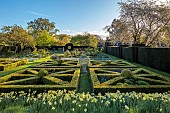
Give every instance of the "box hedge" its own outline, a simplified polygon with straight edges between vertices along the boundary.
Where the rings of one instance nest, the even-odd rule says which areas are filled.
[[[154,92],[160,92],[169,91],[170,89],[170,78],[154,73],[145,69],[140,68],[136,68],[132,71],[133,75],[132,77],[121,76],[121,73],[114,73],[111,71],[109,71],[114,69],[110,68],[90,68],[94,91],[96,93],[101,93],[103,94],[107,92],[115,92],[118,90],[120,90],[122,92],[128,92],[132,91],[149,93]],[[112,76],[112,78],[104,82],[100,82],[99,77],[102,77],[107,78],[108,76]],[[131,80],[132,78],[133,82]],[[95,70],[100,70],[98,71]],[[104,72],[105,69],[105,74]]]
[[[0,59],[0,71],[6,71],[21,65],[27,64],[28,62],[29,61],[25,59],[23,60],[17,60],[3,59],[4,58]]]
[[[38,73],[37,71],[31,68],[29,69],[28,69],[16,72],[16,73],[5,76],[0,78],[0,92],[17,91],[22,91],[20,90],[27,91],[29,90],[27,89],[36,90],[42,92],[46,90],[55,90],[59,89],[76,90],[76,89],[78,85],[78,81],[80,74],[80,69],[78,69],[72,68],[74,69],[74,73],[72,74],[67,74],[68,70],[69,72],[69,67],[65,73],[61,69],[60,67],[59,69],[61,72],[62,73],[56,72],[58,73],[50,73],[47,75],[42,77],[38,76],[37,77]],[[62,78],[63,78],[64,76],[64,79],[59,79]],[[57,70],[59,68],[55,69]],[[19,79],[16,78],[19,77]],[[40,68],[39,70],[41,70]],[[48,72],[48,69],[47,70]],[[29,73],[26,73],[27,72]],[[12,78],[14,79],[11,79]]]

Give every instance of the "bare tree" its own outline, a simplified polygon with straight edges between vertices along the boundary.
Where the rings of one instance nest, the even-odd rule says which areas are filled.
[[[112,22],[112,24],[105,27],[104,30],[106,30],[106,32],[109,32],[110,37],[114,42],[118,41],[125,42],[129,42],[129,38],[130,38],[127,25],[126,24],[123,20],[118,19],[114,19]]]
[[[133,37],[133,43],[143,43],[149,46],[153,44],[154,42],[158,40],[161,30],[170,23],[170,15],[169,10],[170,12],[170,7],[169,2],[163,2],[158,4],[158,1],[154,0],[129,0],[126,2],[122,2],[118,3],[120,6],[121,11],[120,12],[120,18],[127,24],[129,32],[130,32],[132,37]]]

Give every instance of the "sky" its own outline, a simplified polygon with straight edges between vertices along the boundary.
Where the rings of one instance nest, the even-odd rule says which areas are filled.
[[[103,29],[106,25],[110,25],[112,21],[114,18],[118,18],[119,14],[119,6],[120,5],[116,4],[122,0],[0,0],[0,28],[2,28],[4,24],[6,26],[10,25],[10,26],[15,24],[20,25],[24,28],[26,28],[27,24],[27,22],[33,21],[34,19],[41,18],[45,18],[49,19],[50,22],[55,22],[55,24],[56,28],[60,30],[60,34],[66,34],[73,35],[80,34],[84,32],[88,32],[94,34],[107,36],[109,34],[104,32]]]

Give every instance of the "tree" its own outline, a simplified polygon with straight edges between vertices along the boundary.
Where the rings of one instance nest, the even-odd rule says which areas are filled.
[[[156,42],[160,42],[155,44],[159,47],[163,47],[161,46],[166,47],[170,47],[170,24],[168,24],[168,25],[164,27],[160,33],[160,37],[158,41]]]
[[[42,46],[40,47],[45,46],[51,45],[50,44],[50,43],[52,39],[52,38],[49,33],[45,30],[41,31],[40,31],[36,33],[35,41],[37,46]]]
[[[67,44],[68,43],[70,43],[71,37],[69,35],[65,34],[61,34],[56,36],[59,37],[57,39],[61,41],[63,44],[63,46]]]
[[[35,34],[40,31],[46,30],[52,37],[54,35],[60,30],[56,29],[55,28],[55,23],[53,22],[49,22],[49,19],[37,18],[39,19],[34,19],[34,21],[31,21],[27,23],[28,25],[28,30],[29,34],[31,34],[34,38],[35,36]]]
[[[129,43],[130,43],[131,40],[129,40],[130,38],[130,33],[128,31],[128,26],[127,25],[123,20],[119,19],[114,19],[111,24],[111,25],[106,26],[104,29],[105,30],[107,31],[105,32],[109,32],[110,37],[113,42],[115,42],[120,41],[126,43],[124,42]]]
[[[97,47],[98,41],[98,40],[95,36],[88,33],[83,34],[85,35],[77,35],[72,37],[71,39],[71,43],[72,43],[77,46],[86,46]]]
[[[5,26],[1,29],[2,31],[0,38],[1,38],[0,40],[4,43],[11,45],[21,44],[19,45],[23,46],[28,46],[33,47],[35,46],[33,38],[26,32],[27,31],[22,28],[22,27],[15,24],[16,25],[10,26]]]
[[[51,45],[63,46],[65,44],[63,42],[59,40],[55,37],[52,37],[50,44]]]
[[[170,20],[169,9],[169,3],[168,5],[165,3],[159,4],[158,5],[156,0],[147,0],[149,1],[143,0],[130,0],[127,2],[121,2],[119,3],[121,11],[120,12],[120,16],[122,20],[126,23],[135,43],[144,43],[149,46],[153,44],[154,42],[154,41],[158,40],[160,32],[161,32],[162,28],[169,24]]]

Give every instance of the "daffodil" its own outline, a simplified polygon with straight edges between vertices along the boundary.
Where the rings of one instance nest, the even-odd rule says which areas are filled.
[[[129,110],[129,108],[126,104],[125,107],[125,109]]]
[[[52,110],[55,110],[55,107],[53,105]]]
[[[84,112],[87,112],[87,109],[84,109]]]
[[[105,104],[107,106],[111,103],[108,101],[106,101]]]

